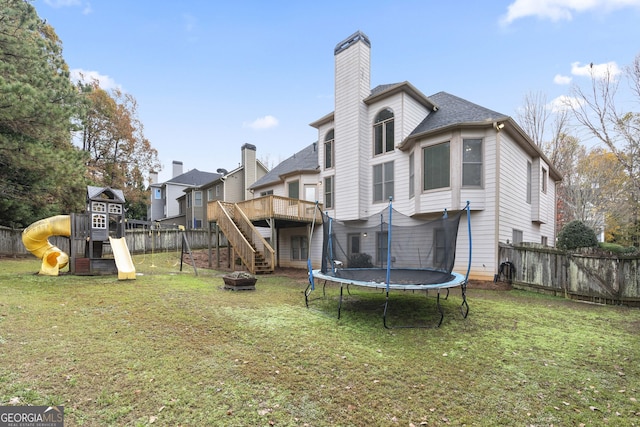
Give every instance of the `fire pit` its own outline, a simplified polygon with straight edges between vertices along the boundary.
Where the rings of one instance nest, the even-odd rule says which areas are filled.
[[[235,290],[255,290],[255,285],[257,278],[250,274],[245,272],[232,272],[234,273],[227,274],[223,276],[224,285],[224,289]]]

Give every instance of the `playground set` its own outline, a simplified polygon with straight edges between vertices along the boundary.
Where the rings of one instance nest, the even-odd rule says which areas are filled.
[[[44,275],[57,276],[62,268],[69,266],[69,273],[77,275],[100,275],[117,274],[119,280],[131,280],[136,278],[136,271],[124,236],[125,228],[124,207],[125,199],[122,191],[108,187],[87,186],[87,213],[54,216],[40,220],[32,224],[23,231],[22,240],[26,249],[42,261],[39,274]],[[48,241],[51,236],[63,236],[69,238],[69,255]],[[105,249],[110,246],[110,254]]]

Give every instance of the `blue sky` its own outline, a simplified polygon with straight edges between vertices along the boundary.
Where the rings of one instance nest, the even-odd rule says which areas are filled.
[[[63,55],[72,71],[98,78],[105,89],[118,87],[136,98],[146,137],[158,151],[164,169],[160,173],[160,181],[170,180],[172,160],[183,161],[185,171],[192,169],[213,172],[218,168],[233,169],[240,163],[240,147],[245,143],[256,145],[258,157],[273,166],[318,139],[310,123],[333,110],[334,68],[333,47],[359,29],[371,39],[371,85],[409,81],[427,96],[445,91],[515,118],[526,93],[543,92],[550,102],[569,93],[571,85],[588,83],[587,67],[590,63],[618,71],[631,64],[640,49],[640,0],[599,0],[423,1],[249,1],[183,0],[179,1],[123,0],[34,0],[39,15],[53,26],[63,43]]]

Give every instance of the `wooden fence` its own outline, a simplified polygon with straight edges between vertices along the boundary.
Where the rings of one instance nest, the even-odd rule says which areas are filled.
[[[209,248],[209,233],[205,230],[184,230],[170,229],[154,230],[133,229],[125,231],[125,237],[130,253],[144,253],[172,251],[182,250],[182,233],[184,233],[192,250]],[[0,256],[25,256],[29,254],[21,241],[22,230],[0,227]],[[69,254],[69,239],[61,236],[53,236],[48,239],[53,244]],[[215,248],[215,231],[211,235],[211,246]],[[226,246],[226,240],[221,236],[220,246]],[[109,253],[110,249],[108,245],[105,245],[105,253]]]
[[[499,251],[500,260],[499,277],[503,279],[510,279],[514,288],[539,291],[581,300],[607,304],[621,304],[635,306],[640,306],[640,278],[639,274],[640,256],[620,256],[612,254],[604,254],[599,251],[585,250],[575,253],[570,253],[551,248],[533,244],[524,244],[517,247],[501,244]]]

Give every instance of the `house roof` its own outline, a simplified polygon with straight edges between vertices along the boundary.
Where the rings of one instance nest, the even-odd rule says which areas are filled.
[[[495,122],[508,119],[509,116],[486,108],[445,92],[439,92],[428,97],[431,100],[439,107],[429,114],[411,133],[408,138],[410,139],[418,135],[429,133],[435,130],[440,130],[452,126],[479,124],[482,125],[491,125]]]
[[[399,83],[379,85],[372,89],[370,96],[362,100],[367,104],[371,104],[379,100],[400,92],[404,92],[410,95],[414,99],[428,109],[434,111],[438,109],[438,106],[432,98],[426,96],[411,84],[407,81]]]
[[[171,179],[165,182],[167,183],[178,184],[193,186],[200,186],[213,181],[221,177],[222,175],[218,173],[203,172],[196,169],[193,169],[189,171]]]
[[[319,168],[319,164],[317,147],[317,143],[314,142],[277,165],[248,188],[252,189],[259,188],[281,182],[285,176],[296,173],[318,172]]]

